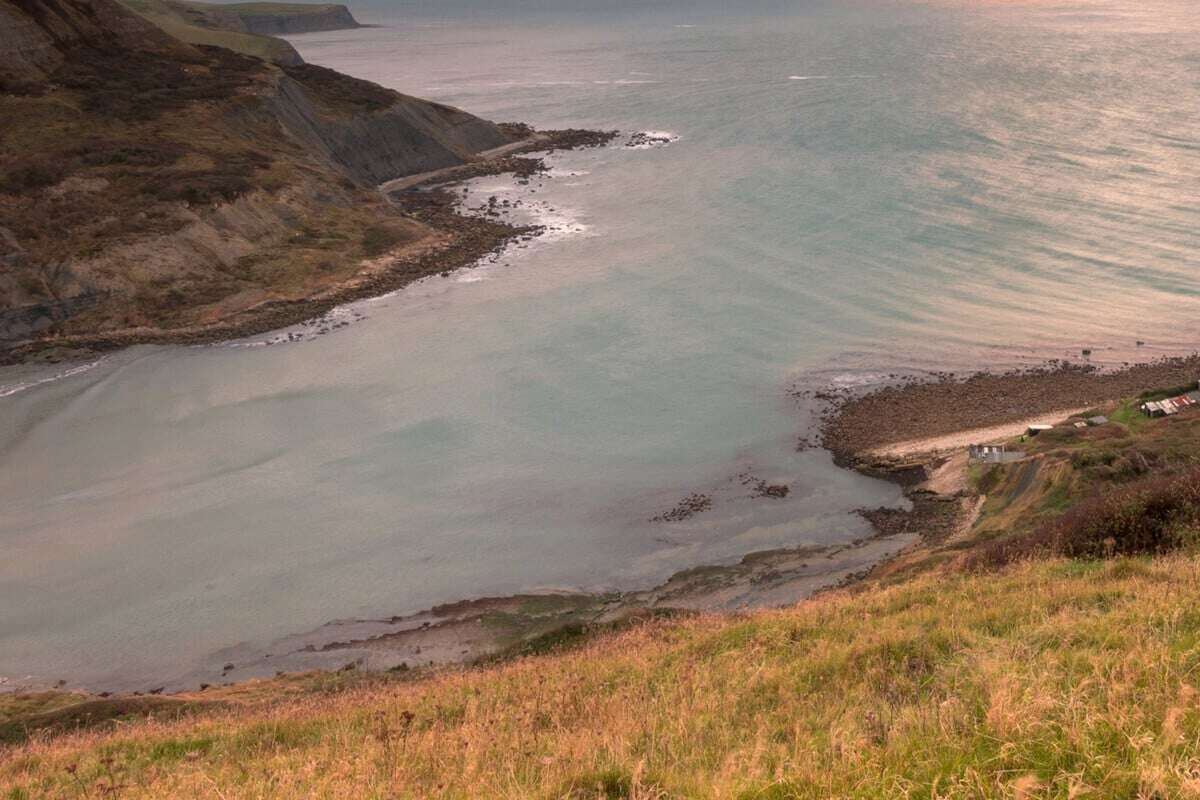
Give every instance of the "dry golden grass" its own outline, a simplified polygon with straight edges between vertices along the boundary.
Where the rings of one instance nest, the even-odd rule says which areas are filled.
[[[150,721],[34,741],[0,752],[0,786],[6,798],[58,797],[187,798],[341,797],[923,798],[1166,798],[1200,796],[1200,673],[1200,560],[1179,554],[1168,558],[1098,562],[1053,561],[1025,564],[996,575],[929,574],[898,586],[830,595],[789,610],[648,624],[568,652],[406,682],[378,683],[332,695],[297,690],[296,680],[239,687],[222,698],[248,705],[171,722]]]

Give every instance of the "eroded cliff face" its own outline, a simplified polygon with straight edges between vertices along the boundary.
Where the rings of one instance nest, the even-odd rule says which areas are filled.
[[[452,107],[386,91],[366,82],[347,78],[322,67],[308,65],[285,69],[276,91],[265,99],[287,133],[358,181],[374,185],[399,177],[464,163],[472,154],[500,146],[510,141],[496,125]],[[358,90],[368,95],[355,113],[347,113],[343,105],[347,91]]]
[[[288,13],[284,10],[278,10],[271,13],[259,13],[249,9],[238,9],[236,12],[246,32],[264,35],[282,35],[346,29],[361,27],[345,5],[326,4],[305,10],[301,13]]]
[[[143,327],[159,329],[210,323],[263,302],[301,297],[355,274],[362,260],[379,256],[380,245],[401,249],[442,234],[400,212],[375,190],[375,184],[397,177],[463,163],[475,153],[509,141],[497,126],[456,109],[413,98],[315,66],[280,67],[216,47],[182,45],[109,0],[0,0],[0,32],[6,83],[0,89],[0,238],[0,349],[20,339]]]

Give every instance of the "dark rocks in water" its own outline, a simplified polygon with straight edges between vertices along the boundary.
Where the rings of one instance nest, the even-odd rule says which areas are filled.
[[[758,478],[747,471],[738,476],[741,483],[752,490],[751,496],[755,498],[767,497],[779,499],[786,498],[790,493],[790,487],[786,484],[770,484],[765,480]]]
[[[668,511],[651,518],[650,522],[676,522],[688,519],[711,508],[712,504],[711,496],[699,493],[693,493],[680,501],[675,507]]]
[[[645,132],[638,132],[633,134],[625,144],[625,148],[631,148],[662,147],[670,144],[678,139],[674,135]]]

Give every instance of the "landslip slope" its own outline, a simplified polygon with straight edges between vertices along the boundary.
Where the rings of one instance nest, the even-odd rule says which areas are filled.
[[[0,0],[0,212],[0,348],[47,335],[91,334],[124,329],[166,329],[211,324],[265,303],[294,300],[356,276],[365,261],[453,244],[453,232],[438,231],[400,212],[374,190],[374,184],[397,177],[467,163],[476,153],[511,141],[498,126],[456,109],[406,96],[320,67],[272,64],[222,48],[183,43],[111,0]]]

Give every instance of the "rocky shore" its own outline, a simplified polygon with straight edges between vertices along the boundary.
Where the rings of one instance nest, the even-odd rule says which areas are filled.
[[[825,403],[819,437],[839,465],[901,486],[912,507],[908,509],[876,509],[860,511],[881,536],[913,535],[912,547],[887,558],[850,580],[867,577],[881,579],[902,571],[957,536],[968,534],[984,498],[968,486],[965,441],[1005,438],[1032,420],[1057,422],[1069,415],[1146,393],[1194,387],[1200,373],[1200,356],[1169,357],[1107,370],[1091,365],[1054,361],[1038,367],[1000,373],[938,374],[930,380],[897,378],[890,384],[861,391],[823,391],[814,396]]]
[[[167,691],[186,691],[293,671],[360,669],[395,672],[533,653],[591,633],[621,626],[650,616],[739,611],[788,605],[822,590],[848,583],[917,539],[913,533],[895,530],[834,547],[785,548],[748,554],[735,564],[697,567],[679,572],[662,584],[642,591],[598,593],[544,593],[485,598],[442,605],[421,613],[387,619],[339,621],[274,642],[266,651],[226,651],[216,655],[209,667],[163,688]]]
[[[457,167],[417,176],[403,191],[391,192],[388,198],[408,216],[435,231],[435,236],[398,254],[368,264],[349,280],[303,299],[267,301],[211,325],[171,328],[134,328],[88,335],[63,335],[28,341],[0,352],[0,366],[32,361],[60,362],[141,344],[201,344],[243,338],[294,325],[321,316],[337,306],[394,291],[423,278],[471,266],[488,255],[499,252],[512,241],[539,235],[536,227],[510,225],[491,216],[460,213],[456,196],[449,190],[455,183],[481,176],[515,173],[520,180],[545,170],[543,161],[516,153],[544,153],[602,146],[616,138],[618,133],[574,129],[536,132],[524,125],[505,125],[509,132],[523,134],[526,139],[496,158],[485,158]]]
[[[847,392],[818,395],[829,404],[822,420],[822,442],[845,467],[870,458],[874,452],[889,445],[1022,421],[1038,415],[1093,406],[1152,390],[1194,384],[1200,376],[1200,355],[1160,359],[1107,371],[1093,365],[1053,362],[1037,368],[1001,373],[977,373],[965,376],[944,374],[927,381],[915,379],[904,380],[857,395]]]

